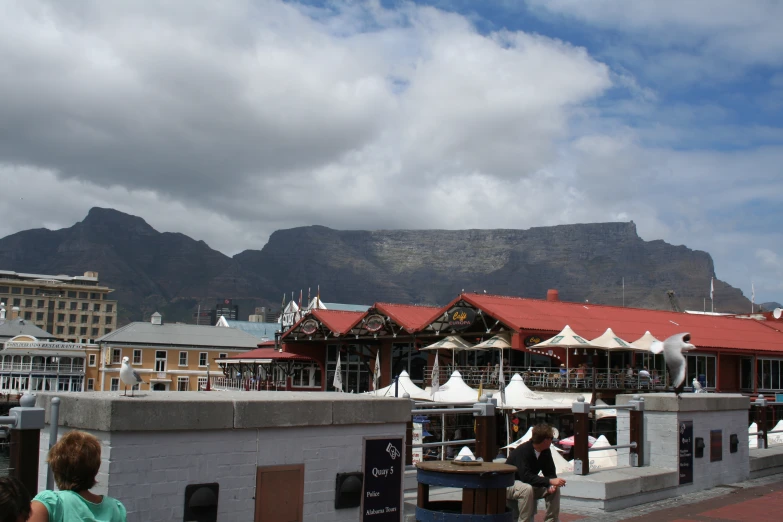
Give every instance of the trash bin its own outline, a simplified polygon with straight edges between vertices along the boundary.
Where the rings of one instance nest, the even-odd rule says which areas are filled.
[[[420,522],[513,522],[513,513],[506,508],[506,489],[513,485],[516,470],[515,466],[499,463],[483,463],[472,465],[456,464],[450,461],[430,461],[416,463],[418,487],[416,520]],[[462,489],[462,501],[429,501],[429,486],[438,486],[458,488]]]

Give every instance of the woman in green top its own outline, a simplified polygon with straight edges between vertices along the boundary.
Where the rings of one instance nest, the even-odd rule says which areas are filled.
[[[75,522],[79,521],[102,522],[126,522],[126,511],[121,502],[113,498],[94,494],[89,491],[95,484],[101,461],[101,448],[100,441],[92,435],[81,431],[71,431],[64,435],[50,450],[47,460],[52,470],[59,491],[44,491],[35,496],[31,504],[32,513],[28,522]]]

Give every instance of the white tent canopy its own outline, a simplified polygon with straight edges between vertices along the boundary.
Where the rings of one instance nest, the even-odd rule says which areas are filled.
[[[578,402],[577,400],[579,396],[584,397],[584,402],[590,403],[592,399],[592,393],[588,392],[541,392],[538,393],[546,399],[566,405],[570,408],[574,402]]]
[[[650,331],[646,331],[644,335],[631,343],[639,349],[649,351],[651,346],[653,342],[661,342],[650,333]]]
[[[527,431],[521,438],[500,449],[514,449],[528,440],[532,437],[532,427],[529,427]]]
[[[783,445],[783,420],[780,420],[771,431],[781,431],[781,433],[772,433],[767,435],[768,439],[768,443],[770,446],[775,445]]]
[[[495,393],[493,398],[498,399],[498,408],[512,408],[518,410],[559,409],[570,409],[572,406],[546,399],[541,394],[534,392],[527,387],[519,374],[514,374],[505,390],[505,404],[502,400],[500,392]]]
[[[595,410],[594,415],[596,420],[604,418],[608,418],[617,417],[617,410],[613,408],[611,409]],[[597,399],[595,405],[598,406],[608,406],[602,399]]]
[[[567,348],[593,348],[591,342],[578,335],[567,324],[561,332],[547,340],[541,342],[530,347],[532,349],[544,349],[556,347]]]
[[[502,332],[474,346],[473,349],[511,349],[511,337],[510,333],[506,332]]]
[[[590,451],[588,455],[590,470],[608,468],[617,466],[617,450],[613,449]],[[592,449],[610,446],[609,441],[602,434],[593,445],[591,449]]]
[[[399,397],[401,397],[406,393],[408,393],[411,399],[422,400],[431,400],[430,394],[413,383],[406,371],[402,371],[399,375],[397,384]],[[395,383],[390,384],[392,385],[373,391],[365,392],[365,394],[383,397],[395,397]]]
[[[758,427],[756,422],[752,422],[748,429],[749,441],[749,448],[754,449],[758,447],[758,442],[757,437],[758,431]]]
[[[474,403],[478,401],[478,391],[472,388],[462,380],[461,375],[458,371],[454,371],[448,381],[440,386],[439,390],[433,394],[432,400],[435,402],[444,402],[465,403],[472,402]]]
[[[614,333],[611,328],[607,328],[607,330],[600,336],[590,341],[592,345],[604,350],[610,351],[631,350],[641,351],[638,347],[631,343],[625,341]]]
[[[555,466],[557,474],[561,474],[567,472],[573,472],[573,464],[571,461],[567,461],[560,453],[560,451],[551,451],[552,456]],[[550,448],[553,450],[557,449],[554,445]]]
[[[420,351],[435,350],[443,349],[456,351],[471,350],[475,349],[472,345],[459,336],[454,335],[445,337],[430,345],[420,348]]]

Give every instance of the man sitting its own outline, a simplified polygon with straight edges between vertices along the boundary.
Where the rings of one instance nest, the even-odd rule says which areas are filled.
[[[550,448],[553,437],[553,428],[545,424],[540,424],[533,427],[531,439],[518,447],[511,452],[505,463],[516,466],[515,484],[507,489],[507,499],[518,500],[519,522],[528,522],[534,512],[536,499],[545,498],[547,508],[545,522],[558,522],[560,507],[560,497],[559,488],[566,484],[565,480],[556,476],[556,470]],[[539,476],[540,471],[544,476]]]

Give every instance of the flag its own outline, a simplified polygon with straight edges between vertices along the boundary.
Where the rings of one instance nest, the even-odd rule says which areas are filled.
[[[439,389],[439,372],[438,355],[437,351],[436,353],[434,364],[432,369],[431,378],[431,392],[433,396]]]
[[[312,288],[308,287],[308,305],[309,305],[311,298],[311,289]]]
[[[374,390],[378,391],[379,383],[381,378],[380,363],[380,348],[376,352],[376,358],[374,370],[373,375],[373,380]]]
[[[320,307],[320,285],[318,285],[317,288],[317,302]]]
[[[302,304],[303,290],[301,289],[300,288],[300,293],[298,305],[301,310]]]
[[[755,304],[755,290],[753,282],[752,285],[752,291],[751,300],[752,304]]]
[[[710,297],[712,301],[714,298],[714,278],[711,278],[710,291]]]
[[[499,381],[499,385],[502,403],[505,405],[506,401],[505,390],[505,382],[503,360],[503,351],[501,348],[500,353],[500,358],[499,377],[498,375]]]
[[[341,372],[341,363],[340,354],[338,350],[338,356],[333,383],[333,387],[337,390],[341,392],[343,391],[342,377]]]

